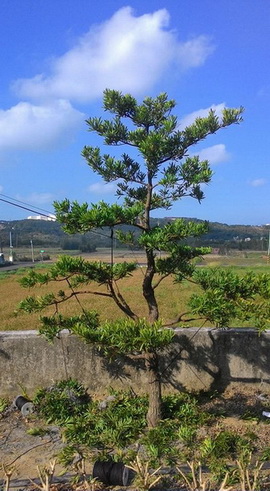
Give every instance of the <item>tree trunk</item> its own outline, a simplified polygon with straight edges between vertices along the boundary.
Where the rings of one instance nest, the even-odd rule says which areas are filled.
[[[146,250],[147,262],[147,267],[145,275],[143,282],[143,295],[146,301],[148,306],[148,310],[149,322],[153,323],[159,318],[159,314],[158,305],[155,296],[155,292],[152,283],[155,272],[155,260],[154,255],[152,250]]]
[[[161,394],[161,384],[159,370],[158,355],[155,353],[146,353],[146,360],[145,358],[146,365],[148,384],[149,406],[148,405],[147,420],[148,428],[153,428],[157,425],[161,418],[161,401],[162,403]]]

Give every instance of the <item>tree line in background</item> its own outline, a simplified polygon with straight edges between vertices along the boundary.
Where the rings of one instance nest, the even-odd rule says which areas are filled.
[[[44,247],[58,247],[64,250],[78,250],[82,252],[92,252],[99,248],[111,247],[111,230],[107,227],[82,234],[69,235],[65,233],[58,222],[26,219],[27,220],[5,221],[0,222],[0,248],[8,248],[10,244],[10,231],[12,235],[13,246],[17,248],[29,246],[31,240],[37,245]],[[268,249],[269,231],[269,227],[265,226],[230,225],[214,222],[209,222],[209,229],[207,233],[199,237],[187,239],[188,245],[197,246],[209,246],[213,248],[218,248],[221,254],[227,253],[229,249],[242,250],[252,250],[265,251]],[[152,218],[153,226],[160,225],[161,227],[174,220],[173,218]],[[136,237],[136,229],[133,227],[121,226],[117,228],[125,232],[128,230],[134,231]],[[114,248],[129,246],[120,243],[114,234]],[[134,244],[133,249],[140,248],[138,244]],[[200,220],[193,219],[191,221],[200,222]]]

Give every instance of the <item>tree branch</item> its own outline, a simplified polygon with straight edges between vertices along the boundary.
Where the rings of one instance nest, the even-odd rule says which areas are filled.
[[[110,295],[113,299],[117,305],[126,315],[134,320],[138,320],[138,316],[134,313],[130,307],[124,299],[118,289],[116,282],[114,282],[117,288],[118,292],[115,292],[112,281],[111,280],[108,284],[109,289],[111,293]]]
[[[128,141],[123,140],[119,140],[118,142],[114,144],[114,146],[118,146],[127,145],[132,147],[136,147],[137,149],[137,145],[134,143],[132,143]]]
[[[134,178],[128,177],[130,178],[120,177],[115,177],[113,180],[115,181],[119,179],[123,179],[123,181],[127,181],[129,183],[135,183],[141,186],[143,186],[147,187],[147,183],[141,181]]]
[[[170,276],[171,273],[169,273],[171,272],[167,273],[160,278],[159,279],[155,284],[153,287],[153,289],[156,289],[160,284],[163,280],[169,276]]]
[[[86,291],[71,291],[73,292],[69,295],[59,300],[55,300],[55,301],[51,303],[51,305],[55,305],[56,309],[58,305],[65,302],[66,301],[70,300],[72,297],[83,294],[89,294],[101,296],[105,296],[111,298],[112,298],[112,295],[109,293],[100,292],[92,291],[84,290]]]

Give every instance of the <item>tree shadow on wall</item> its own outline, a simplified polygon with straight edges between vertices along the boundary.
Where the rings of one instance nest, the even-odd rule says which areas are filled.
[[[212,392],[217,391],[222,394],[230,384],[242,384],[246,387],[257,384],[259,389],[261,383],[265,384],[262,390],[270,389],[270,338],[264,334],[258,335],[257,331],[240,329],[223,330],[199,329],[195,333],[188,330],[184,333],[176,334],[174,341],[160,356],[160,374],[163,387],[180,391],[197,391]],[[120,382],[125,388],[134,387],[134,377],[141,381],[141,372],[145,371],[144,361],[140,359],[135,360],[127,356],[120,356],[111,361],[98,350],[94,350],[96,356],[101,359],[102,366],[109,374],[112,382]]]
[[[226,330],[206,330],[200,331],[199,340],[195,335],[183,334],[176,335],[174,344],[163,356],[161,360],[161,372],[163,383],[178,390],[182,390],[184,384],[181,379],[181,372],[184,363],[186,372],[190,371],[190,380],[196,379],[202,390],[223,392],[231,384],[243,384],[247,385],[264,383],[270,387],[270,338],[264,334],[259,335],[257,331],[236,329]]]
[[[96,350],[95,354],[101,358],[103,367],[109,374],[112,380],[120,381],[124,384],[127,383],[130,387],[132,384],[132,376],[129,370],[130,367],[137,372],[144,371],[145,369],[144,361],[142,359],[136,360],[133,359],[127,355],[118,355],[115,359],[111,360],[101,353],[100,351]]]

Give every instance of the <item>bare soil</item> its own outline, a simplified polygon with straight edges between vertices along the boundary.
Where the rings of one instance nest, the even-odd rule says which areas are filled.
[[[206,400],[202,405],[202,410],[207,411],[216,415],[216,422],[214,426],[205,428],[209,436],[212,431],[215,435],[219,431],[229,430],[243,436],[250,432],[257,436],[256,445],[258,454],[265,450],[268,446],[270,449],[270,419],[262,415],[262,412],[270,412],[270,394],[266,394],[252,389],[239,390],[240,389],[228,389],[222,394],[211,400]]]
[[[12,466],[13,470],[12,477],[13,480],[20,479],[36,478],[38,474],[37,466],[43,467],[55,458],[64,445],[62,441],[60,431],[57,426],[50,425],[46,425],[36,417],[31,415],[28,419],[23,417],[20,411],[10,407],[2,416],[0,420],[0,464],[4,464],[7,468]],[[32,428],[39,428],[46,428],[46,434],[43,436],[33,436],[27,432]],[[63,468],[58,464],[56,470],[56,475],[63,473]],[[4,478],[1,475],[2,468],[0,471],[0,478]]]
[[[55,458],[65,444],[62,442],[60,429],[54,425],[47,425],[34,414],[27,419],[23,417],[20,411],[11,407],[0,415],[0,487],[4,476],[1,465],[10,466],[14,468],[12,476],[13,487],[23,488],[20,484],[21,480],[34,479],[38,477],[37,465],[42,468]],[[244,435],[251,431],[257,436],[256,447],[260,453],[270,445],[270,419],[262,416],[262,411],[270,410],[270,395],[260,393],[253,390],[240,391],[235,389],[228,389],[223,394],[211,399],[205,397],[202,402],[202,410],[216,415],[215,425],[200,428],[202,436],[210,436],[225,430],[233,431],[240,435]],[[30,428],[44,427],[47,433],[43,436],[33,436],[28,433]],[[57,464],[55,475],[60,477],[65,471],[61,465]]]

